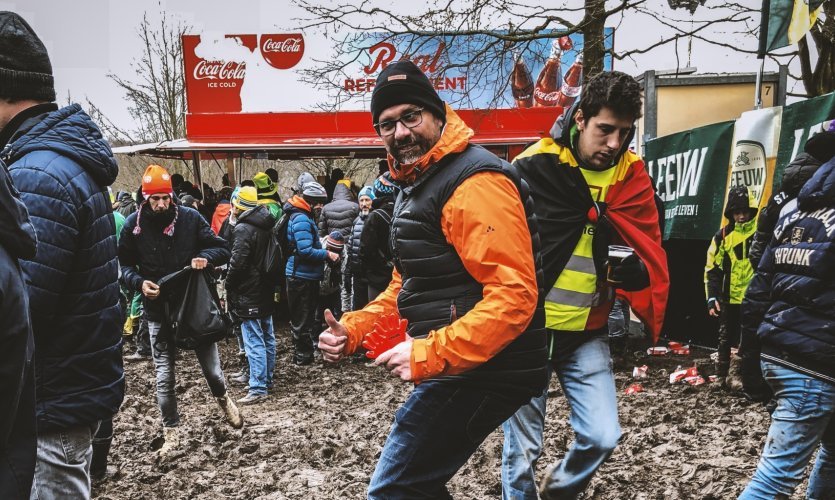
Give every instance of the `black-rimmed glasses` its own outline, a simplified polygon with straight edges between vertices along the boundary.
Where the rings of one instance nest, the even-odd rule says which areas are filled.
[[[422,113],[425,108],[418,108],[401,115],[399,119],[381,121],[375,124],[374,127],[378,134],[383,137],[391,136],[395,133],[397,122],[401,123],[407,128],[412,129],[418,126],[422,123]]]

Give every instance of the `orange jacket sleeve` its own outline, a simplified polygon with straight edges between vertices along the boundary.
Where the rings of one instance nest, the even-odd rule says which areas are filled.
[[[466,269],[483,287],[483,298],[474,308],[445,328],[433,331],[425,338],[413,340],[411,369],[414,380],[419,381],[439,375],[451,375],[469,370],[487,361],[499,352],[526,329],[535,310],[538,294],[531,239],[523,206],[518,191],[510,179],[498,172],[483,172],[468,178],[455,191],[442,209],[441,228],[447,240],[456,250]]]
[[[373,301],[367,304],[362,310],[347,313],[341,318],[340,322],[349,332],[346,348],[346,354],[353,354],[361,344],[365,334],[371,331],[377,318],[386,314],[397,313],[396,299],[401,287],[401,277],[395,268],[389,286]]]

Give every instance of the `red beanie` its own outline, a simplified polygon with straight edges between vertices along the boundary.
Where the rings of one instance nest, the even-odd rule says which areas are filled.
[[[171,177],[167,170],[163,167],[158,165],[149,165],[143,175],[142,182],[142,192],[145,197],[155,194],[163,193],[168,194],[172,194],[173,190],[171,181]]]

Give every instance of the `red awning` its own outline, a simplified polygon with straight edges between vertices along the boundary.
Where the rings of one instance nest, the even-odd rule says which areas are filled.
[[[113,152],[127,154],[140,154],[159,157],[191,159],[196,151],[204,159],[246,156],[275,159],[288,159],[326,157],[382,158],[385,154],[383,144],[372,128],[370,113],[357,111],[344,112],[240,113],[186,114],[187,137],[161,143],[115,148]],[[528,144],[546,136],[560,111],[553,108],[532,108],[528,109],[466,110],[456,111],[475,132],[473,142],[484,146],[502,156],[512,158]]]

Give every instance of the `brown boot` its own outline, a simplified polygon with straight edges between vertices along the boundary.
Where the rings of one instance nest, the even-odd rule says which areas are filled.
[[[740,357],[736,355],[732,355],[731,358],[727,377],[725,383],[725,387],[732,392],[740,392],[743,390],[743,386],[741,372],[742,361]]]
[[[220,407],[223,411],[227,421],[233,428],[240,429],[243,425],[243,417],[235,403],[229,396],[227,392],[224,396],[218,397],[216,399]]]
[[[178,427],[164,427],[164,438],[165,440],[163,445],[157,452],[159,457],[164,460],[172,455],[178,449],[180,442],[179,431]]]

